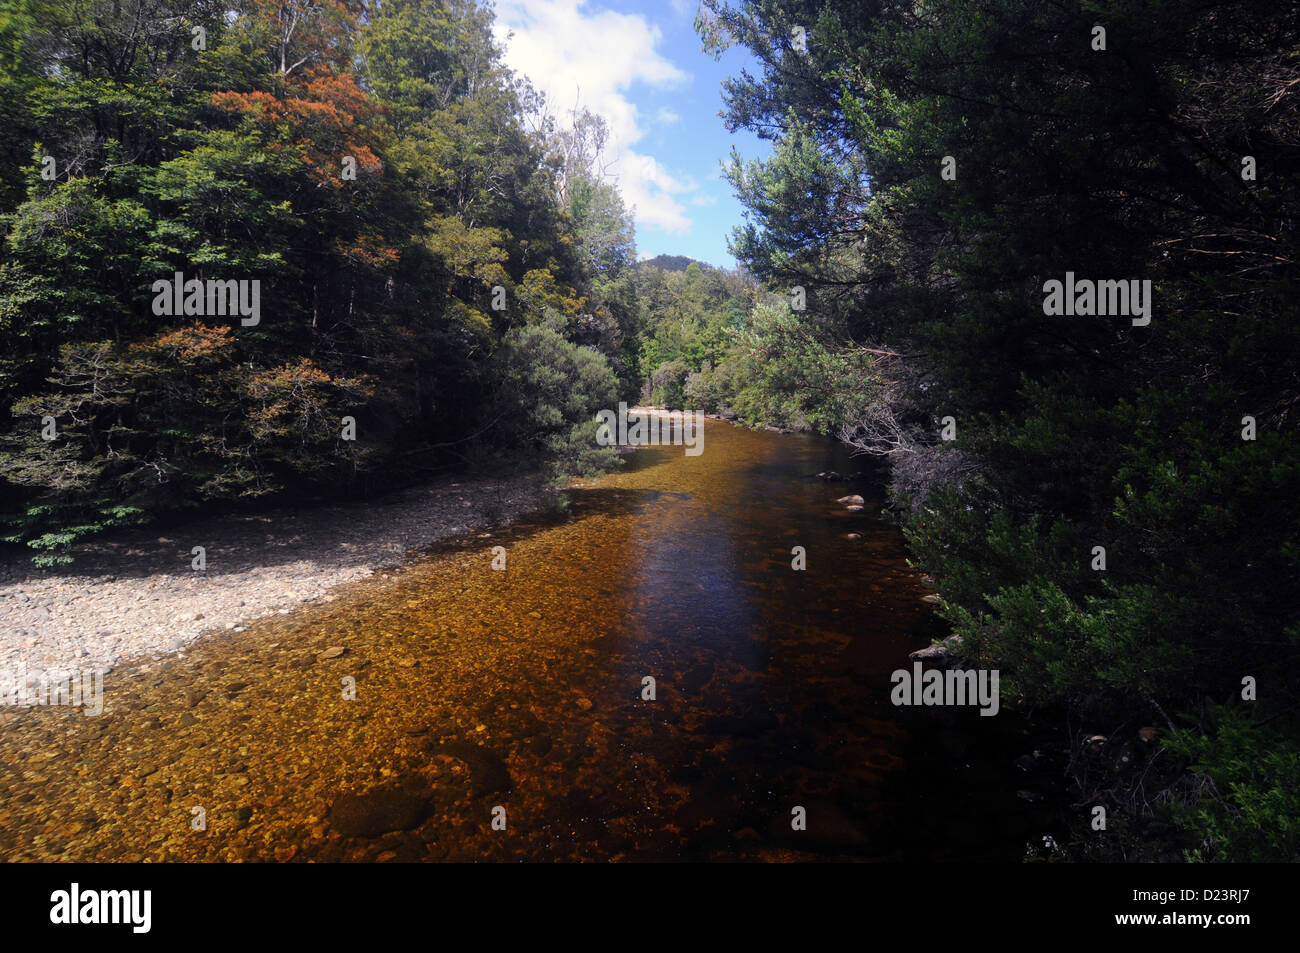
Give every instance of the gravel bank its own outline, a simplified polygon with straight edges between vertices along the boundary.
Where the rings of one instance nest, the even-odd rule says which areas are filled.
[[[159,534],[145,529],[114,535],[79,546],[75,564],[50,570],[38,570],[21,554],[0,563],[0,673],[6,686],[24,670],[28,681],[111,668],[183,652],[196,639],[245,626],[254,620],[314,601],[333,601],[330,589],[404,561],[407,553],[462,533],[510,521],[540,506],[541,492],[534,477],[501,480],[445,481],[358,503],[299,510],[287,509],[201,520]],[[192,569],[194,546],[205,546],[206,570]]]

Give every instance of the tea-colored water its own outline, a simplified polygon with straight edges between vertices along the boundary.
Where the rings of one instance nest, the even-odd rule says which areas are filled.
[[[681,446],[641,449],[616,473],[575,491],[571,519],[521,524],[429,553],[397,572],[343,589],[337,601],[203,642],[187,656],[135,676],[109,675],[103,716],[47,707],[23,713],[0,732],[0,854],[4,859],[155,860],[878,859],[1015,858],[1025,842],[990,720],[892,707],[889,674],[937,630],[896,528],[879,517],[880,493],[869,484],[824,483],[812,474],[856,469],[839,447],[820,439],[745,430],[710,420],[701,456],[686,456]],[[850,513],[834,499],[852,491],[869,498],[864,513]],[[491,568],[497,545],[506,547],[506,570]],[[806,550],[807,569],[791,568],[796,545]],[[794,808],[806,811],[806,830],[791,829]],[[654,678],[655,699],[643,698],[645,677]],[[339,658],[320,657],[329,645],[347,648]],[[201,807],[207,829],[193,829]]]

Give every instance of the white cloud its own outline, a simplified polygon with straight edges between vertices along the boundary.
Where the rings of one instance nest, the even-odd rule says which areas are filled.
[[[688,75],[657,51],[663,35],[641,15],[617,13],[580,0],[498,0],[495,36],[504,45],[506,62],[546,94],[551,111],[560,117],[579,104],[602,116],[609,125],[611,169],[626,203],[634,207],[637,224],[653,225],[674,233],[685,233],[692,227],[683,205],[676,197],[695,189],[695,184],[678,180],[653,157],[632,148],[645,134],[638,108],[627,93],[636,84],[672,89],[690,79]],[[661,108],[654,118],[664,123],[667,115],[677,118],[669,109]]]
[[[666,107],[660,107],[655,114],[656,122],[662,125],[671,125],[680,121],[680,116],[673,109]]]

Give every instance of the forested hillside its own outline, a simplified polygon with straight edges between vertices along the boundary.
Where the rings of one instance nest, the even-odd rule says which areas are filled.
[[[491,12],[472,0],[327,0],[320,2],[133,0],[118,3],[15,0],[0,14],[0,223],[0,394],[6,410],[0,466],[10,537],[57,561],[69,543],[96,530],[188,508],[294,494],[354,494],[439,465],[547,459],[557,476],[608,464],[610,454],[583,437],[595,410],[636,389],[634,253],[631,221],[614,187],[596,172],[605,138],[603,120],[584,112],[556,118],[525,82],[505,69],[491,35]]]
[[[1300,361],[1296,268],[1300,173],[1300,7],[1279,2],[1113,2],[818,0],[707,1],[697,24],[715,51],[743,43],[763,65],[729,84],[726,122],[774,140],[771,161],[731,162],[730,177],[749,213],[732,246],[746,268],[789,301],[756,311],[745,349],[761,362],[772,417],[805,421],[893,464],[893,484],[916,562],[936,579],[944,613],[982,667],[1001,668],[1004,696],[1058,726],[1078,807],[1075,856],[1252,860],[1300,857],[1300,745],[1296,712],[1300,697],[1300,452],[1296,440]],[[1108,836],[1097,833],[1093,807],[1109,811]]]
[[[716,377],[730,381],[734,339],[748,321],[747,315],[758,292],[756,283],[740,272],[721,270],[676,256],[660,267],[655,260],[641,263],[638,269],[638,300],[644,313],[638,338],[642,386],[640,397],[644,402],[675,409],[690,408],[710,412],[720,409],[714,383]],[[677,259],[686,264],[679,269]]]

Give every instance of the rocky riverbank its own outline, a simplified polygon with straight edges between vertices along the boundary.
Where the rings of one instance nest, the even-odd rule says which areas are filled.
[[[408,553],[459,534],[509,522],[541,505],[542,491],[534,476],[507,479],[449,480],[405,490],[377,500],[307,509],[292,508],[198,520],[163,532],[139,530],[90,541],[77,549],[73,565],[50,570],[36,569],[24,555],[14,555],[0,563],[0,672],[26,672],[26,679],[59,678],[71,673],[102,670],[177,654],[201,637],[239,631],[258,618],[292,612],[296,606],[334,600],[331,589],[404,561]],[[204,570],[193,569],[195,546],[204,547]]]

